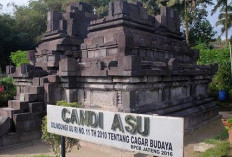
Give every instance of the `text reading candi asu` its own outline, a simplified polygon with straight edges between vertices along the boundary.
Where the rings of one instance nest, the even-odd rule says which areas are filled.
[[[160,156],[183,157],[183,142],[184,124],[184,120],[180,118],[157,116],[142,114],[123,113],[95,110],[74,108],[70,107],[64,107],[51,105],[47,105],[48,119],[47,127],[49,132],[68,137],[75,138],[93,143],[105,145],[129,151],[132,151]]]

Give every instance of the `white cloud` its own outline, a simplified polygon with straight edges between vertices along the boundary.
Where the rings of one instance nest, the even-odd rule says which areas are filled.
[[[4,5],[3,6],[2,11],[1,9],[2,13],[8,13],[12,14],[13,10],[13,8],[9,6],[6,6],[11,3],[15,3],[17,5],[21,5],[19,6],[24,5],[28,5],[29,0],[0,0],[0,4]]]

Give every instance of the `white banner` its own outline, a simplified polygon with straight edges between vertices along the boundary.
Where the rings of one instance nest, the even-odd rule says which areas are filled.
[[[114,147],[125,150],[138,152],[146,154],[150,154],[158,156],[173,157],[183,157],[183,148],[184,126],[184,119],[172,117],[156,116],[141,114],[124,113],[95,110],[78,108],[55,106],[56,105],[47,105],[47,124],[48,132],[64,136],[78,139],[90,142]]]

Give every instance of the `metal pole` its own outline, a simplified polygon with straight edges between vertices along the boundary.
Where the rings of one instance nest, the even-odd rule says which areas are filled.
[[[65,137],[63,136],[61,136],[61,157],[65,157]]]

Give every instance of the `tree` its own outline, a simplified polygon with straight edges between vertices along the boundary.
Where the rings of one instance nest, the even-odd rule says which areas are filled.
[[[221,12],[218,17],[218,21],[216,22],[216,26],[222,25],[221,31],[221,35],[225,33],[226,34],[226,38],[229,38],[228,37],[228,31],[232,26],[232,7],[230,6],[228,6],[227,13],[227,15],[225,11]],[[226,39],[227,42],[228,39]]]
[[[231,18],[229,22],[229,17],[230,19],[232,15],[231,14],[231,10],[232,12],[231,6],[228,5],[228,0],[217,0],[217,2],[213,9],[212,8],[211,15],[216,14],[214,13],[218,10],[220,10],[221,14],[219,16],[219,20],[216,25],[218,26],[219,25],[223,25],[222,31],[222,35],[224,32],[226,36],[226,41],[228,41],[228,28],[230,27],[231,23]]]
[[[189,18],[195,11],[198,5],[204,4],[213,5],[212,0],[159,0],[164,2],[167,6],[176,8],[179,12],[181,16],[181,18],[184,24],[185,30],[185,37],[187,44],[190,44],[189,37],[189,32],[190,26],[189,25],[191,22]]]
[[[16,24],[16,29],[21,32],[24,33],[25,37],[25,38],[29,40],[30,45],[34,45],[40,41],[40,36],[41,38],[42,33],[44,33],[46,29],[46,14],[48,10],[44,4],[39,1],[30,1],[29,6],[15,6],[15,8],[16,10],[14,15]]]
[[[208,45],[209,42],[213,40],[213,36],[214,37],[216,33],[217,32],[213,31],[213,28],[210,23],[207,19],[207,16],[208,14],[205,8],[207,6],[203,5],[201,7],[197,7],[194,12],[194,13],[189,16],[189,22],[190,20],[189,27],[189,37],[190,45],[193,46],[199,43],[204,43]]]
[[[5,70],[5,66],[10,63],[9,57],[10,53],[19,49],[26,49],[29,47],[30,43],[27,39],[24,33],[16,29],[15,19],[9,15],[3,14],[1,15],[0,16],[0,57],[0,68],[3,70]]]

